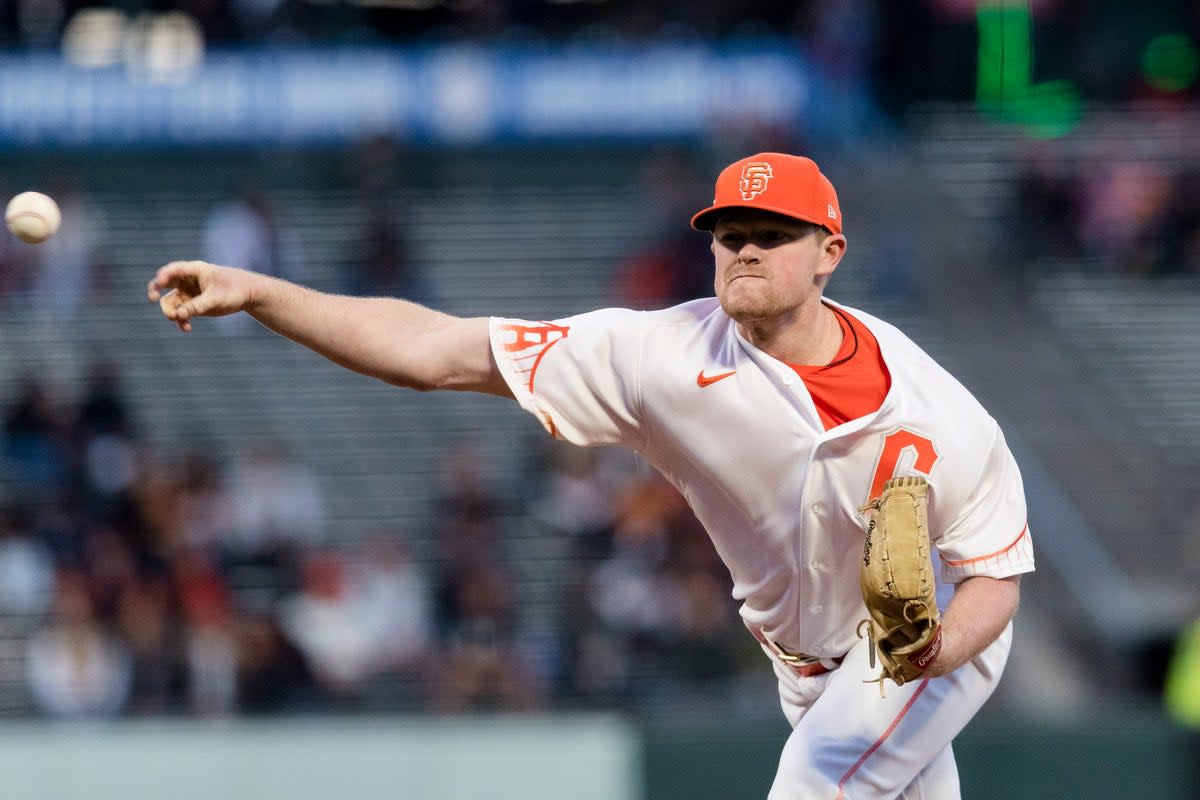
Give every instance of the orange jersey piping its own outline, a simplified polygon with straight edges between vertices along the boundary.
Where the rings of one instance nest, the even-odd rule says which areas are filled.
[[[1028,533],[1028,526],[1027,522],[1015,540],[1005,547],[992,553],[985,555],[969,559],[957,560],[952,560],[941,557],[942,562],[950,566],[963,566],[998,557],[1015,548]]]

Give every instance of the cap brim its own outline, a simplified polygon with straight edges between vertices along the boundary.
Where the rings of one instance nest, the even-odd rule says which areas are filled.
[[[714,230],[721,212],[741,208],[775,213],[788,218],[810,223],[829,229],[827,222],[800,215],[785,209],[761,204],[748,203],[736,204],[729,204],[715,205],[702,210],[693,216],[691,220],[691,226],[697,230],[710,232]]]

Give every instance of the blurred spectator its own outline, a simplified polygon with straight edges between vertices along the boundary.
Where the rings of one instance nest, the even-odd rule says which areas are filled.
[[[1157,243],[1160,223],[1166,213],[1170,197],[1168,176],[1152,164],[1113,159],[1102,168],[1090,172],[1081,184],[1082,200],[1079,232],[1085,254],[1117,266],[1120,271],[1142,274],[1150,273],[1161,254],[1157,246],[1150,253],[1145,245]]]
[[[577,447],[554,441],[548,451],[549,465],[536,481],[537,493],[529,503],[528,512],[533,519],[566,536],[570,542],[572,558],[593,559],[607,556],[611,548],[612,529],[617,511],[617,498],[630,476],[619,472],[607,457],[620,452],[615,449]]]
[[[159,582],[139,582],[129,585],[121,597],[117,615],[117,629],[130,648],[132,673],[128,713],[136,715],[163,715],[180,709],[180,688],[184,680],[178,633],[173,621],[166,586]]]
[[[110,435],[133,438],[136,433],[130,409],[120,385],[120,367],[115,361],[94,356],[90,361],[75,423],[75,434],[86,441],[102,436]]]
[[[93,526],[89,530],[85,544],[84,562],[95,614],[98,620],[107,623],[115,620],[122,599],[126,593],[137,585],[138,578],[136,562],[128,542],[118,530],[107,526]]]
[[[541,702],[541,694],[533,679],[521,662],[516,644],[516,623],[511,586],[494,563],[482,557],[459,564],[444,590],[451,596],[448,606],[453,612],[447,627],[443,659],[434,676],[432,709],[444,713],[467,711],[516,710],[536,708]]]
[[[360,203],[370,210],[381,204],[385,209],[393,202],[401,181],[401,144],[396,135],[387,133],[368,136],[354,144],[348,151],[348,156],[344,169],[346,180],[355,188]]]
[[[237,687],[238,709],[245,714],[270,714],[304,709],[313,705],[313,680],[308,666],[300,652],[288,642],[274,616],[267,614],[250,614],[239,619],[237,627]]]
[[[648,159],[638,174],[642,209],[639,235],[630,253],[617,267],[614,290],[619,305],[637,309],[659,308],[713,294],[709,238],[691,229],[683,220],[688,220],[695,208],[702,207],[708,190],[698,176],[698,172],[684,152],[664,151]]]
[[[669,536],[673,518],[683,510],[682,497],[662,478],[656,475],[633,485],[621,508],[621,515],[614,534],[614,548],[612,556],[598,566],[592,576],[590,599],[597,616],[612,630],[648,643],[669,635],[673,622],[668,595],[669,591],[663,576],[669,550]]]
[[[1192,167],[1175,178],[1171,199],[1170,218],[1168,222],[1169,245],[1167,259],[1169,271],[1192,276],[1200,276],[1200,168]]]
[[[280,223],[276,209],[265,193],[259,188],[247,188],[235,197],[214,206],[209,212],[204,223],[203,246],[204,259],[214,263],[238,267],[271,276],[297,280],[303,267],[303,253],[301,243],[295,232]],[[248,315],[238,314],[215,321],[219,330],[229,333],[245,330],[253,321]]]
[[[109,717],[119,712],[128,700],[132,679],[132,659],[128,648],[96,621],[85,574],[75,571],[61,571],[57,577],[53,615],[28,643],[27,660],[29,680],[36,707],[48,715],[60,717]]]
[[[184,454],[174,497],[175,513],[171,530],[171,548],[197,548],[216,555],[221,553],[222,544],[230,529],[232,512],[229,499],[226,495],[218,465],[210,451],[197,449]]]
[[[1014,230],[1021,232],[1014,243],[1022,263],[1027,270],[1032,268],[1042,258],[1060,259],[1078,258],[1080,254],[1077,186],[1071,175],[1062,171],[1061,162],[1049,152],[1031,147],[1026,153],[1017,181],[1015,193]]]
[[[71,314],[87,299],[92,299],[104,289],[99,282],[103,272],[97,269],[100,249],[100,233],[104,228],[104,221],[99,210],[90,200],[81,185],[69,178],[50,190],[62,213],[61,226],[56,234],[32,250],[32,287],[35,305],[40,308],[62,314]]]
[[[30,529],[37,540],[45,544],[52,554],[56,564],[77,566],[84,562],[85,544],[89,528],[78,508],[67,495],[60,495],[54,498],[54,502],[42,502],[30,505]]]
[[[156,459],[148,458],[142,463],[137,481],[130,491],[130,501],[138,511],[147,546],[166,560],[171,559],[180,547],[181,507],[179,481],[176,476],[176,472]]]
[[[204,250],[206,259],[215,263],[236,266],[271,276],[296,278],[301,264],[300,245],[294,234],[281,226],[274,206],[262,189],[250,188],[243,191],[236,197],[214,206],[206,217],[204,231]]]
[[[460,520],[490,524],[494,522],[501,511],[501,502],[494,487],[490,485],[486,470],[487,460],[474,443],[459,441],[447,447],[441,455],[440,483],[434,502],[434,507],[440,518],[451,527]]]
[[[233,604],[229,590],[210,555],[199,549],[189,549],[178,553],[173,564],[173,581],[180,608],[189,711],[202,716],[225,716],[237,710],[238,694],[238,646]]]
[[[279,609],[280,628],[289,642],[303,654],[318,685],[328,699],[335,701],[357,699],[362,693],[376,663],[376,642],[351,586],[346,563],[336,551],[310,553],[304,560],[299,591],[282,599]]]
[[[616,289],[616,301],[621,306],[641,310],[663,308],[688,300],[713,294],[710,256],[706,238],[697,232],[681,228],[653,239],[627,257],[617,266]]]
[[[731,597],[732,582],[725,567],[719,560],[711,543],[691,511],[681,511],[673,520],[668,575],[669,608],[673,611],[674,624],[666,639],[666,661],[673,674],[685,679],[699,682],[712,681],[732,677],[736,669],[735,657],[745,632]]]
[[[377,671],[407,673],[425,669],[433,641],[432,587],[424,569],[413,560],[394,532],[384,531],[365,540],[351,566],[351,596],[358,615],[373,642],[375,667]]]
[[[1015,241],[1016,252],[1026,273],[1033,274],[1043,259],[1079,265],[1093,265],[1110,272],[1139,276],[1200,275],[1200,174],[1193,169],[1174,172],[1159,163],[1131,160],[1118,154],[1087,158],[1076,164],[1066,162],[1049,142],[1027,145],[1013,196],[1015,229],[1024,232]]]
[[[137,569],[157,567],[159,560],[158,545],[145,525],[138,495],[142,459],[136,443],[136,431],[132,415],[122,391],[117,364],[99,358],[88,368],[83,393],[69,431],[70,447],[75,464],[72,490],[76,493],[86,519],[97,526],[114,529],[128,546]]]
[[[344,170],[347,178],[357,194],[366,219],[359,241],[348,263],[346,273],[348,293],[400,297],[426,303],[431,301],[428,284],[414,266],[408,233],[411,218],[399,194],[401,175],[401,146],[395,135],[381,134],[366,137],[350,148]]]
[[[36,496],[48,497],[63,487],[67,479],[69,460],[66,431],[63,423],[64,415],[44,384],[34,376],[25,376],[16,401],[8,411],[5,422],[6,442],[6,455],[14,476],[25,485],[25,490]]]
[[[5,3],[4,6],[12,8],[16,31],[16,39],[24,44],[36,47],[52,47],[57,40],[64,17],[64,4],[53,0],[17,0],[12,3]]]
[[[439,639],[447,641],[463,623],[468,614],[463,607],[463,595],[459,589],[481,564],[497,564],[496,533],[491,520],[464,520],[451,521],[450,527],[444,527],[439,536],[439,544],[442,550],[434,587],[434,620]]]
[[[585,597],[587,608],[574,610],[566,648],[569,672],[564,678],[568,695],[586,701],[624,697],[631,689],[627,676],[652,674],[699,682],[710,682],[733,677],[737,668],[735,657],[745,633],[731,598],[732,582],[699,523],[675,488],[655,473],[631,484],[619,508],[611,556],[595,564],[588,578]]]
[[[404,687],[429,675],[433,627],[429,585],[421,570],[408,560],[402,548],[392,541],[375,537],[364,542],[358,558],[348,559],[333,551],[314,552],[305,559],[301,589],[283,600],[279,607],[280,628],[289,643],[303,655],[325,702],[338,707],[358,707],[372,701],[416,707],[420,699],[412,694],[396,694],[396,680]],[[389,690],[372,690],[371,683],[383,679],[392,686]]]
[[[417,302],[429,302],[428,291],[421,277],[414,269],[404,232],[402,215],[375,210],[371,212],[361,241],[347,271],[349,283],[346,291],[358,295],[399,297]]]
[[[54,564],[52,555],[42,541],[32,535],[28,510],[20,506],[0,507],[0,615],[28,615],[41,614],[48,610],[53,595],[54,579]]]
[[[326,500],[316,477],[308,466],[291,457],[282,441],[271,439],[253,441],[246,457],[236,462],[226,482],[226,501],[231,514],[229,538],[225,542],[227,556],[231,564],[263,567],[275,571],[281,580],[291,580],[301,552],[319,545],[323,539],[326,520]]]

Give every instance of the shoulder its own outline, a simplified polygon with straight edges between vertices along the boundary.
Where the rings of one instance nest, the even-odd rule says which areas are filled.
[[[705,298],[658,310],[634,310],[626,308],[604,308],[557,320],[552,324],[574,331],[593,333],[607,332],[617,336],[628,334],[643,337],[657,331],[667,333],[693,330],[711,325],[724,326],[729,322],[715,298]]]
[[[589,358],[605,353],[624,353],[631,356],[643,352],[652,341],[656,352],[661,354],[707,337],[697,333],[712,324],[721,325],[720,319],[728,320],[713,297],[658,310],[646,311],[615,307],[598,309],[552,320],[527,320],[498,317],[490,317],[489,324],[493,347],[520,358],[539,354],[562,342],[555,352],[574,351]]]
[[[915,391],[930,399],[938,398],[946,402],[957,402],[982,408],[975,397],[957,378],[898,327],[859,309],[843,306],[839,306],[863,323],[875,337],[882,357],[894,382],[898,383],[907,391]]]
[[[938,442],[939,448],[962,448],[961,456],[988,452],[997,436],[1002,435],[998,423],[968,388],[908,336],[895,326],[858,309],[845,307],[846,311],[861,321],[875,337],[891,380],[891,387],[884,404],[885,414],[881,420],[897,421],[905,428],[911,428]]]

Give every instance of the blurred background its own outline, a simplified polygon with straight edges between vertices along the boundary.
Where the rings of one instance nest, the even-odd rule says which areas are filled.
[[[407,296],[456,314],[551,319],[610,304],[650,309],[712,292],[707,240],[686,225],[724,164],[762,149],[811,154],[839,188],[850,246],[827,294],[898,324],[963,381],[1002,423],[1024,473],[1040,570],[1025,579],[1015,650],[998,693],[955,744],[966,798],[1200,798],[1200,6],[1189,0],[798,0],[190,0],[0,1],[0,196],[37,188],[61,203],[62,231],[37,247],[0,235],[0,766],[6,798],[367,797],[652,800],[765,797],[786,732],[769,664],[738,620],[728,576],[683,500],[631,453],[556,444],[516,405],[484,397],[406,393],[341,370],[242,317],[203,322],[182,336],[143,297],[152,270],[172,259],[204,258],[286,277],[326,291]]]

